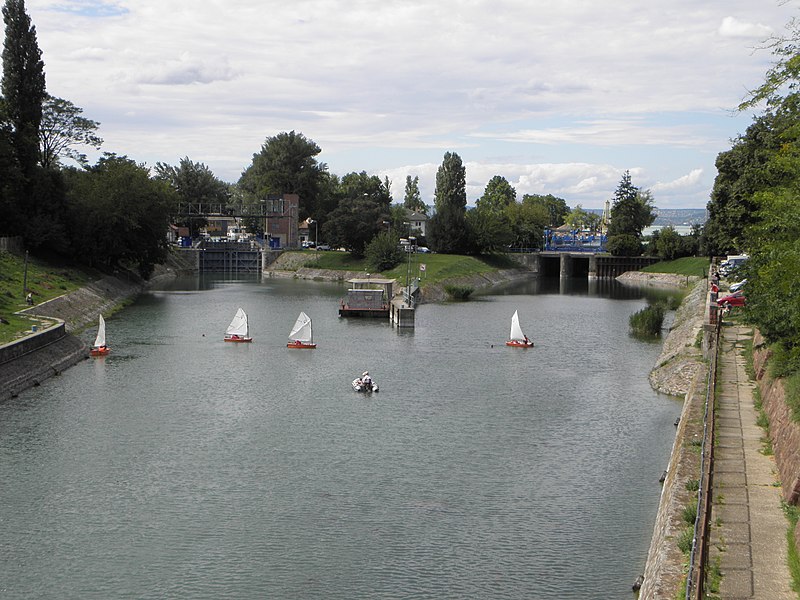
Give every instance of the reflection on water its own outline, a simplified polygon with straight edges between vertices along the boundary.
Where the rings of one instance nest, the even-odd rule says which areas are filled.
[[[4,597],[155,598],[630,598],[630,585],[642,569],[660,493],[658,477],[667,463],[680,404],[651,391],[646,378],[661,348],[629,338],[626,319],[646,303],[643,292],[608,282],[533,280],[505,286],[468,302],[420,306],[415,331],[397,331],[384,322],[338,318],[337,309],[343,285],[278,279],[234,280],[213,276],[173,282],[106,320],[112,356],[86,362],[0,406],[0,553],[0,586]],[[301,309],[314,318],[317,351],[287,351],[286,336]],[[249,313],[253,345],[224,344],[223,333],[238,305]],[[523,351],[503,346],[514,309],[537,347]],[[354,394],[348,382],[367,368],[382,388],[370,397]]]

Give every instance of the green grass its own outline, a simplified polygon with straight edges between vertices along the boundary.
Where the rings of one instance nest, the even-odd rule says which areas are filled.
[[[437,283],[447,279],[469,276],[493,271],[504,268],[515,268],[519,266],[503,255],[491,255],[478,257],[429,253],[431,254],[410,254],[410,262],[406,260],[391,270],[383,272],[383,276],[396,279],[404,284],[407,277],[420,277],[422,286]],[[310,255],[320,256],[317,260],[309,264],[318,269],[364,271],[370,271],[365,259],[354,259],[348,252],[324,252],[304,251]],[[426,264],[426,270],[422,273],[418,267],[422,264]]]
[[[794,541],[795,532],[800,514],[798,507],[789,505],[784,503],[783,505],[786,516],[789,522],[789,526],[787,532],[788,556],[788,562],[792,583],[792,589],[796,592],[800,592],[800,555]]]
[[[710,259],[706,257],[684,257],[670,261],[662,261],[646,267],[642,269],[643,272],[658,273],[672,273],[680,275],[706,277],[708,274],[710,263]]]
[[[11,341],[30,329],[32,324],[29,319],[13,314],[17,311],[26,308],[25,295],[23,284],[25,277],[25,260],[23,256],[0,251],[0,317],[9,322],[0,324],[0,344]],[[37,304],[75,290],[85,284],[89,279],[88,274],[76,268],[64,265],[50,264],[29,256],[27,268],[27,288],[32,294],[34,303]]]

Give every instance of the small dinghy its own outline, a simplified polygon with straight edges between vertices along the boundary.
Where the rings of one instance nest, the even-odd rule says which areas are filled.
[[[296,321],[289,335],[289,342],[287,342],[287,348],[300,349],[315,349],[317,345],[313,342],[312,321],[305,312],[301,312]]]
[[[106,344],[105,321],[101,314],[99,317],[99,323],[97,335],[94,343],[90,351],[90,356],[102,356],[106,355],[110,352],[110,348]]]
[[[368,372],[366,370],[361,377],[357,378],[352,381],[352,386],[355,391],[361,393],[365,393],[378,392],[379,390],[378,384],[370,377]]]
[[[249,326],[247,316],[245,312],[242,308],[239,307],[233,319],[227,329],[224,339],[225,342],[252,342],[252,338],[249,335]]]
[[[512,316],[510,337],[506,344],[508,346],[515,347],[528,348],[534,345],[522,331],[519,322],[518,312],[516,310]]]

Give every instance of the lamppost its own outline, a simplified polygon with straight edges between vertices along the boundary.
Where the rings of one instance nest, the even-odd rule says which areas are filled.
[[[314,239],[315,246],[315,250],[318,242],[318,223],[316,220],[308,218],[307,222],[309,224],[314,224],[315,226],[315,241]]]

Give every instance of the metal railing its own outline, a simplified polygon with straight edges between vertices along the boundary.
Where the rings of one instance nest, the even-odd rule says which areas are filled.
[[[700,476],[698,489],[697,510],[694,526],[692,545],[689,561],[685,592],[685,600],[700,600],[704,598],[705,576],[709,547],[709,528],[712,505],[711,491],[712,485],[712,472],[714,449],[715,420],[716,375],[721,333],[721,320],[718,319],[713,330],[713,339],[710,345],[710,358],[706,386],[706,398],[703,423],[703,437],[701,451]]]

